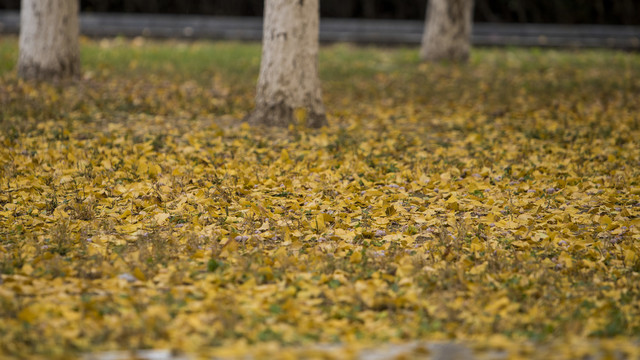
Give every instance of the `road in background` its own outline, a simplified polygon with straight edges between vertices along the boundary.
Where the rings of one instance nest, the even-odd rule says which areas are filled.
[[[229,17],[141,14],[85,13],[80,15],[81,31],[83,35],[94,37],[110,37],[119,36],[132,37],[141,36],[158,38],[212,39],[221,40],[260,41],[262,34],[262,18],[248,17]],[[473,46],[520,46],[590,48],[611,48],[633,50],[640,50],[640,26],[577,25],[476,23],[473,28],[472,41]],[[424,23],[420,21],[400,20],[375,20],[322,18],[320,28],[320,41],[325,42],[347,42],[363,44],[411,45],[420,44]],[[0,34],[17,34],[19,30],[19,12],[2,11],[0,15]]]

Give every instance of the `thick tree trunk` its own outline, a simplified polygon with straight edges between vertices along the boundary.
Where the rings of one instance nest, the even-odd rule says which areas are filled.
[[[79,32],[79,24],[78,15],[79,7],[78,0],[22,0],[21,7],[21,23],[19,45],[18,73],[22,78],[40,80],[51,80],[77,76],[80,71],[79,46],[78,42]]]
[[[295,111],[299,109],[306,109],[306,125],[310,127],[320,127],[327,124],[318,73],[319,0],[266,0],[263,35],[263,46],[259,78],[257,88],[256,107],[253,113],[248,116],[248,121],[253,124],[261,124],[269,126],[286,126],[296,122]]]
[[[467,61],[469,57],[472,22],[473,0],[429,0],[426,15],[426,21],[420,53],[421,59],[425,61],[437,61],[442,60],[463,61]]]

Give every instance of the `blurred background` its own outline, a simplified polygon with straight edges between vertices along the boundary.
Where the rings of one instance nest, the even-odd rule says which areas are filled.
[[[522,23],[579,24],[640,25],[640,0],[475,0],[474,22]],[[86,12],[189,14],[228,16],[262,16],[263,0],[88,0],[81,0],[81,11]],[[424,19],[427,0],[321,0],[321,16],[336,18],[403,19]],[[19,10],[20,0],[0,0],[0,10]]]

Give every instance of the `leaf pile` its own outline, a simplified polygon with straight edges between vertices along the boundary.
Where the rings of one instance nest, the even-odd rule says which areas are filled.
[[[0,355],[58,357],[105,349],[167,348],[205,355],[276,354],[283,347],[323,343],[366,344],[394,341],[459,339],[526,357],[542,356],[542,351],[566,357],[617,353],[638,356],[634,343],[640,332],[640,192],[640,58],[636,53],[479,50],[469,65],[420,65],[410,49],[382,50],[336,46],[324,49],[321,61],[331,127],[321,130],[252,128],[235,120],[250,110],[256,66],[255,45],[194,43],[183,51],[215,57],[220,47],[247,54],[247,74],[226,74],[223,62],[190,60],[206,79],[185,79],[181,68],[159,72],[153,67],[171,64],[171,45],[139,42],[120,43],[124,66],[85,57],[85,79],[62,86],[21,82],[10,71],[1,76],[0,96]],[[112,50],[108,43],[85,42],[84,46],[108,57]],[[148,69],[138,69],[133,61],[149,62]]]

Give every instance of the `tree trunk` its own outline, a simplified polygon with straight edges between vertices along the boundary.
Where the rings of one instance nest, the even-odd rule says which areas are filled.
[[[296,122],[296,109],[306,109],[306,126],[318,128],[327,124],[318,74],[319,0],[265,0],[265,10],[263,34],[263,45],[260,71],[257,88],[256,109],[247,117],[250,123],[271,126],[287,126]]]
[[[18,73],[22,78],[40,80],[53,80],[76,76],[80,73],[79,46],[78,42],[79,32],[79,24],[78,15],[79,7],[78,0],[22,0],[21,7],[21,23],[19,45]]]
[[[425,61],[438,61],[442,60],[463,61],[467,61],[469,57],[472,22],[473,0],[429,0],[426,15],[426,21],[420,53],[421,59]]]

